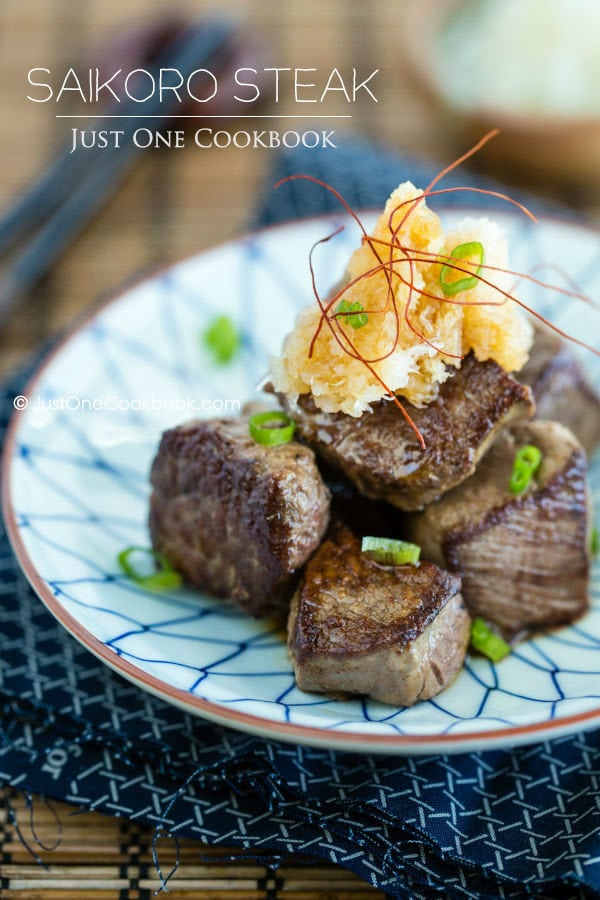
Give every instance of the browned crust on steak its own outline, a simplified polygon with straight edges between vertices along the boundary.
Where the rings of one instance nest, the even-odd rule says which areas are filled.
[[[533,345],[528,362],[518,375],[519,382],[531,386],[536,404],[536,416],[541,419],[552,419],[560,422],[572,430],[589,455],[600,440],[600,401],[589,385],[578,362],[566,342],[548,328],[537,326]]]
[[[162,552],[189,583],[219,597],[230,597],[254,616],[264,615],[290,599],[297,571],[316,548],[327,527],[329,514],[329,494],[320,476],[311,449],[294,442],[274,447],[259,446],[249,435],[247,421],[240,419],[219,419],[192,422],[165,432],[152,468],[151,478],[153,489],[150,510],[150,528],[154,547]]]
[[[412,539],[421,544],[425,556],[461,575],[465,600],[471,614],[495,623],[508,638],[524,630],[573,621],[588,609],[590,507],[586,477],[585,453],[571,432],[557,422],[535,421],[506,432],[500,436],[473,476],[414,519],[410,528]],[[526,444],[536,444],[544,453],[540,469],[526,492],[518,496],[511,495],[508,486],[517,449]]]
[[[385,646],[405,644],[415,639],[435,617],[452,596],[460,591],[460,579],[430,563],[422,563],[418,566],[384,567],[370,560],[361,551],[361,542],[346,526],[336,523],[307,566],[298,589],[298,613],[290,637],[290,646],[298,659],[315,654],[341,657],[367,653]]]
[[[337,523],[309,564],[292,601],[288,625],[288,646],[298,685],[302,690],[332,693],[336,695],[362,694],[391,705],[404,706],[435,696],[453,680],[462,667],[469,639],[470,621],[460,593],[460,580],[428,562],[416,567],[382,567],[370,561],[361,553],[359,540],[344,526]]]
[[[493,361],[479,362],[469,354],[458,371],[441,386],[438,398],[420,410],[405,402],[406,408],[425,439],[426,449],[422,449],[415,434],[396,405],[388,401],[380,401],[358,419],[342,413],[328,414],[318,410],[311,396],[302,394],[295,408],[281,398],[289,413],[296,420],[299,434],[326,462],[342,471],[362,494],[374,499],[382,499],[404,510],[420,510],[472,474],[478,462],[502,427],[534,414],[534,408],[530,389],[520,384]]]

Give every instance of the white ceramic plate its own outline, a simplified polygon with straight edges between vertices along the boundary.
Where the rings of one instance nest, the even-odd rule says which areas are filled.
[[[340,701],[296,689],[282,634],[267,622],[256,622],[229,605],[185,589],[166,596],[147,593],[120,575],[115,556],[127,545],[147,545],[148,470],[162,430],[193,416],[218,414],[254,396],[254,386],[266,370],[268,352],[276,352],[299,307],[312,299],[306,254],[314,241],[330,232],[340,219],[322,218],[266,230],[193,257],[121,294],[70,335],[46,360],[26,390],[27,407],[13,418],[5,452],[4,507],[12,543],[25,573],[47,607],[72,634],[112,668],[141,687],[200,716],[265,736],[334,748],[396,753],[455,752],[528,742],[600,725],[600,597],[596,567],[592,611],[574,626],[526,642],[497,667],[481,658],[469,658],[456,682],[435,700],[400,710],[366,700]],[[524,272],[540,261],[562,262],[587,293],[600,297],[600,235],[585,227],[547,219],[535,227],[511,214],[499,216],[509,233],[514,267]],[[225,368],[212,364],[198,336],[212,317],[221,311],[231,316],[244,331],[244,347],[235,363]],[[551,308],[553,320],[578,336],[598,335],[598,315],[581,303],[527,289],[527,300]],[[324,291],[338,278],[358,237],[351,227],[320,251],[320,277]],[[594,384],[600,382],[598,360],[590,354],[581,357]],[[600,463],[596,460],[591,473],[596,496],[600,487]],[[466,215],[464,210],[445,214],[447,224]]]

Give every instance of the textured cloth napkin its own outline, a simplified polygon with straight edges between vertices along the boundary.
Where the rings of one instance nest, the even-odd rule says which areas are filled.
[[[153,823],[162,833],[196,838],[209,844],[269,850],[275,862],[292,851],[341,863],[390,895],[403,898],[579,898],[600,896],[600,731],[521,748],[461,755],[408,758],[339,753],[271,742],[209,724],[142,692],[103,666],[56,622],[29,588],[1,531],[0,548],[0,782],[110,814]],[[423,186],[433,174],[429,166],[376,148],[367,142],[348,138],[338,151],[291,151],[278,158],[277,169],[264,192],[256,222],[269,223],[334,208],[330,197],[313,185],[290,184],[272,193],[272,182],[289,173],[306,172],[334,183],[355,207],[379,205],[398,181],[408,178]],[[1,392],[1,428],[4,435],[14,396],[21,392],[27,372],[20,375]],[[469,203],[488,206],[487,198],[467,196]],[[447,183],[470,183],[465,173]],[[446,195],[440,203],[457,203],[456,196]]]

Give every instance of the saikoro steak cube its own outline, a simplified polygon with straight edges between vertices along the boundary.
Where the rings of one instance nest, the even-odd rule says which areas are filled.
[[[296,421],[299,434],[314,451],[333,467],[342,471],[361,493],[370,498],[384,500],[403,510],[419,510],[440,497],[474,472],[478,462],[504,426],[531,416],[534,410],[530,389],[520,384],[494,361],[479,362],[470,354],[459,369],[441,385],[438,398],[421,408],[405,404],[426,443],[426,449],[422,449],[416,435],[395,404],[385,400],[376,403],[358,418],[342,413],[325,413],[318,409],[310,395],[301,395],[294,406],[281,397],[289,413]]]
[[[150,528],[155,549],[163,553],[188,583],[220,597],[231,597],[246,611],[257,617],[264,615],[289,601],[298,571],[318,545],[328,524],[329,512],[329,493],[316,467],[312,450],[293,441],[277,446],[261,446],[250,436],[247,419],[193,421],[165,432],[153,465]]]
[[[434,696],[447,687],[462,667],[469,638],[470,621],[460,593],[460,579],[430,563],[400,566],[382,566],[361,552],[361,541],[344,525],[336,523],[308,565],[293,599],[288,624],[288,645],[298,685],[303,690],[332,693],[338,695],[360,694],[396,706],[407,706]]]
[[[495,624],[509,638],[529,629],[571,622],[587,609],[590,562],[590,506],[586,477],[586,457],[581,445],[569,430],[557,422],[537,420],[504,432],[485,457],[472,477],[413,519],[411,538],[421,544],[424,556],[462,576],[464,599],[471,614]],[[524,490],[515,495],[510,486],[518,451],[530,445],[542,452],[539,467]]]

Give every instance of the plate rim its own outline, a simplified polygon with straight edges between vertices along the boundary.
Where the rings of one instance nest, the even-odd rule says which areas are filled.
[[[413,755],[466,752],[476,750],[505,748],[593,728],[600,720],[600,704],[594,709],[544,721],[489,730],[484,729],[442,734],[370,734],[363,732],[331,729],[280,721],[233,709],[217,702],[204,699],[172,685],[153,674],[144,671],[110,649],[63,607],[40,576],[23,542],[17,522],[11,495],[11,473],[16,439],[20,425],[27,412],[27,407],[13,410],[7,427],[1,462],[1,506],[10,544],[20,567],[34,591],[54,618],[84,647],[119,675],[155,696],[204,719],[266,738],[336,750]],[[140,286],[198,257],[272,231],[331,220],[337,213],[330,211],[322,214],[289,220],[250,230],[189,254],[167,265],[143,273],[120,285],[96,303],[69,327],[38,363],[22,389],[22,396],[28,399],[56,357],[88,326],[109,307]],[[542,213],[535,217],[541,222],[552,223],[600,235],[600,224],[564,215]],[[440,215],[446,212],[482,215],[492,212],[506,218],[516,217],[517,212],[465,205],[442,208]],[[356,210],[360,216],[380,212],[375,206]]]

